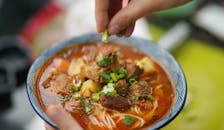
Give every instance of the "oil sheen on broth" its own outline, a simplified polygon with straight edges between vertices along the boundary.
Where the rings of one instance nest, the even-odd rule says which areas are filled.
[[[88,44],[74,45],[62,51],[51,58],[45,63],[39,71],[36,82],[36,93],[39,103],[44,111],[49,105],[60,105],[74,117],[84,129],[97,129],[101,130],[108,129],[137,129],[149,127],[154,123],[164,117],[171,107],[175,98],[174,89],[170,81],[168,76],[162,68],[154,61],[148,55],[144,54],[138,50],[128,46],[117,44],[86,43]]]

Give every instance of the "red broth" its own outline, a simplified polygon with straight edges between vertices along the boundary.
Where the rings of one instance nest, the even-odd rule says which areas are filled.
[[[41,67],[37,76],[36,85],[36,93],[39,103],[44,111],[50,105],[60,105],[73,116],[84,129],[100,129],[98,130],[111,129],[117,130],[120,129],[139,129],[148,127],[163,118],[170,109],[175,98],[174,89],[168,76],[161,66],[154,61],[147,55],[134,48],[128,46],[117,44],[105,44],[87,43],[89,44],[74,45],[58,53],[51,58]],[[106,66],[101,66],[99,58],[104,59],[115,58],[112,63]],[[110,76],[109,81],[106,81],[102,76],[102,72]],[[121,79],[112,78],[113,73],[116,75],[120,75]],[[131,75],[133,70],[136,70],[136,75]],[[113,65],[117,59],[119,64]],[[86,87],[85,85],[91,82],[91,85]],[[116,70],[124,70],[122,74],[120,72]],[[121,105],[114,106],[114,102]],[[98,86],[94,88],[90,88],[93,86]],[[80,64],[76,64],[79,60]],[[95,70],[99,73],[94,73]],[[94,75],[92,78],[90,74]],[[123,89],[119,89],[120,86]]]

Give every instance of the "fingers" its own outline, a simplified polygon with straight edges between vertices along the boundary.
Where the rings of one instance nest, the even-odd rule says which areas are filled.
[[[96,7],[95,11],[96,15],[97,29],[98,32],[102,32],[108,27],[109,34],[112,35],[116,34],[120,36],[124,34],[117,34],[120,32],[124,32],[125,37],[126,36],[130,36],[133,31],[134,26],[132,24],[138,19],[144,16],[152,14],[153,12],[162,10],[174,7],[184,3],[191,0],[171,0],[167,1],[161,0],[131,0],[131,1],[126,7],[119,10],[120,7],[117,7],[117,6],[121,4],[111,4],[116,0],[96,0]],[[111,7],[116,7],[112,14],[116,13],[113,15],[112,19],[110,19],[107,13],[111,11]]]
[[[63,108],[58,106],[52,105],[53,106],[49,106],[47,109],[47,114],[53,121],[58,127],[61,130],[82,130],[81,126],[66,112]]]
[[[107,28],[109,20],[108,15],[109,4],[109,0],[95,0],[95,15],[97,30],[97,32],[101,33],[102,32]]]
[[[126,29],[124,36],[128,37],[133,33],[135,25],[135,23],[131,25]]]
[[[148,7],[150,3],[150,0],[132,0],[126,7],[122,9],[118,12],[117,13],[111,20],[109,26],[109,32],[111,35],[116,34],[132,25],[135,21],[141,17],[142,17],[148,13]],[[132,32],[131,31],[127,31],[130,32]],[[131,30],[131,28],[129,29]],[[132,27],[133,29],[133,26]]]
[[[122,37],[123,36],[128,37],[133,33],[135,25],[135,24],[136,23],[130,25],[130,26],[116,34],[118,37]]]
[[[152,14],[154,12],[166,9],[177,6],[181,4],[185,3],[190,0],[171,0],[167,1],[161,0],[131,0],[131,1],[127,6],[116,13],[110,21],[109,26],[109,32],[111,35],[116,34],[127,28],[131,26],[131,24],[135,23],[136,20],[144,16]]]

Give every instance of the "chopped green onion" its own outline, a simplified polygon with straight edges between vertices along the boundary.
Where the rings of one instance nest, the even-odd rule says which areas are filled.
[[[80,93],[78,92],[75,93],[71,96],[75,99],[79,99],[80,97]]]
[[[117,72],[119,73],[117,74],[126,74],[126,70],[123,68],[119,68]]]
[[[88,107],[85,107],[85,112],[89,115],[93,113],[94,112],[92,108]]]
[[[107,83],[111,81],[111,77],[106,73],[101,73],[100,75]]]
[[[100,97],[100,94],[98,93],[94,93],[92,94],[92,98],[94,101],[98,101]]]
[[[135,85],[137,82],[138,81],[134,78],[130,78],[128,81],[130,85]]]
[[[115,82],[119,81],[117,80],[119,79],[117,74],[115,73],[110,73],[110,75],[113,81]]]
[[[109,83],[113,83],[114,82],[111,78],[111,80],[109,80]]]
[[[90,101],[87,99],[85,99],[81,101],[81,105],[83,106],[85,111],[88,115],[93,113],[93,110],[90,106]]]
[[[154,98],[150,93],[148,96],[148,99],[152,101],[153,99],[154,101]]]
[[[123,121],[124,124],[126,125],[130,125],[136,121],[134,120],[129,116],[126,116],[124,120]]]
[[[121,74],[117,75],[118,79],[121,79],[125,77],[125,74]]]
[[[117,91],[116,90],[112,90],[114,91],[108,93],[107,95],[117,95]]]
[[[114,82],[116,82],[120,79],[124,78],[126,74],[126,70],[123,68],[118,69],[116,72],[112,72],[111,71],[110,76]]]
[[[107,86],[111,88],[114,88],[115,86],[115,84],[113,83],[108,83]]]
[[[104,93],[105,92],[102,91],[98,92],[99,96],[103,95]]]
[[[69,101],[71,97],[69,96],[61,96],[60,100],[63,105],[65,102]]]
[[[84,99],[84,101],[83,99],[81,103],[83,107],[88,106],[90,103],[88,99]]]
[[[139,97],[135,96],[137,97],[133,97],[134,102],[135,101],[138,101],[139,99]]]
[[[112,63],[113,62],[113,58],[111,57],[108,57],[104,58],[102,60],[98,61],[98,65],[104,67]]]
[[[107,29],[103,32],[102,37],[102,42],[107,43],[109,40],[109,33]]]
[[[73,85],[72,88],[73,91],[79,91],[80,90],[80,86]]]

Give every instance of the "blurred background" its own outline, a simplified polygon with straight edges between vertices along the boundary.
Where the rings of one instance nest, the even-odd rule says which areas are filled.
[[[224,6],[224,0],[193,0],[190,3],[173,9],[156,13],[151,18],[144,18],[139,20],[135,29],[134,35],[154,41],[172,53],[181,65],[186,75],[188,86],[188,94],[186,104],[182,112],[169,124],[162,129],[167,130],[224,130],[224,104],[222,104],[224,100]],[[3,130],[44,130],[44,122],[36,115],[31,106],[26,95],[25,82],[27,72],[31,63],[46,47],[50,46],[53,42],[74,36],[91,32],[95,32],[94,7],[94,0],[0,0],[0,102],[0,128]]]

